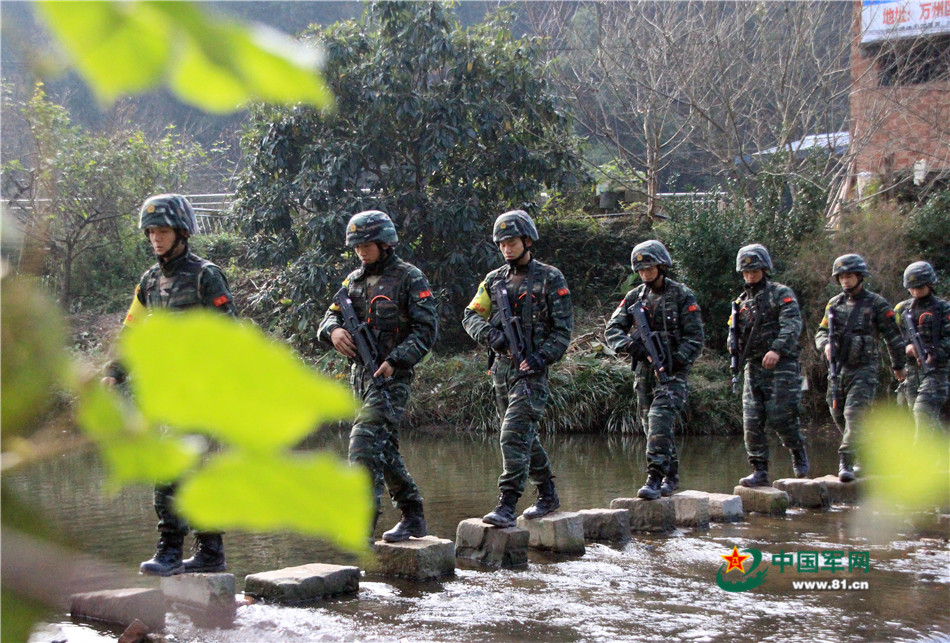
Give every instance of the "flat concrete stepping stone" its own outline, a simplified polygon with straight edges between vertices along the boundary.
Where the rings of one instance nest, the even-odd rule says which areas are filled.
[[[245,594],[279,604],[292,605],[313,602],[329,596],[357,593],[360,573],[357,567],[315,563],[254,574],[245,577]]]
[[[742,500],[740,496],[729,494],[708,492],[696,490],[686,490],[673,495],[674,499],[678,496],[697,497],[703,497],[708,499],[709,505],[709,520],[712,522],[734,522],[743,520],[744,516]]]
[[[517,519],[517,526],[529,531],[529,547],[560,553],[571,554],[583,554],[585,550],[583,517],[575,512],[554,512],[540,518],[529,520],[520,515]]]
[[[236,611],[236,583],[234,575],[229,573],[188,573],[161,578],[160,586],[168,604],[181,608],[195,620],[220,624],[215,626],[224,626],[234,618]]]
[[[479,518],[470,518],[459,523],[457,527],[455,547],[455,558],[471,559],[488,565],[507,567],[527,564],[527,552],[529,541],[529,531],[518,527],[500,528],[485,523]]]
[[[709,528],[710,518],[710,500],[706,494],[694,494],[687,490],[676,494],[672,496],[675,514],[675,522],[677,526],[704,529]]]
[[[789,497],[787,493],[773,487],[758,487],[750,488],[739,485],[734,488],[734,494],[741,497],[744,510],[748,512],[752,512],[770,515],[785,515],[789,502]]]
[[[398,543],[387,543],[383,541],[377,541],[374,546],[380,566],[380,573],[385,575],[420,580],[430,579],[449,574],[455,574],[455,545],[452,541],[431,536],[420,538],[414,538]]]
[[[810,508],[827,508],[831,505],[827,485],[822,481],[805,479],[787,478],[774,481],[773,486],[778,489],[786,492],[789,497],[789,505]]]
[[[673,531],[675,527],[676,515],[675,509],[672,499],[668,497],[654,500],[646,500],[639,498],[616,498],[611,501],[610,508],[615,509],[627,509],[629,513],[630,527],[632,532],[666,532]]]
[[[130,588],[126,589],[105,590],[71,595],[70,603],[70,613],[73,618],[106,622],[128,627],[138,619],[152,632],[161,631],[165,625],[165,597],[160,589],[151,588]]]
[[[861,479],[846,483],[840,481],[837,475],[830,474],[825,476],[814,479],[814,481],[824,483],[828,492],[829,500],[832,504],[853,504],[857,503],[859,494],[863,489],[864,481]]]
[[[585,541],[593,541],[626,542],[630,540],[630,527],[629,510],[623,509],[594,508],[576,512],[583,518],[584,534]]]

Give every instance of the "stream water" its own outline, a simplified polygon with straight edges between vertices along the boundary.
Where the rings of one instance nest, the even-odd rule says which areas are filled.
[[[170,612],[165,635],[169,641],[312,641],[321,640],[554,641],[658,640],[741,641],[950,640],[950,550],[945,529],[923,537],[907,523],[885,537],[856,520],[864,508],[837,505],[826,511],[791,509],[784,518],[749,515],[744,523],[714,524],[707,530],[678,530],[671,535],[636,536],[626,545],[589,544],[583,556],[559,556],[532,551],[526,568],[493,570],[460,563],[454,576],[423,583],[391,579],[364,573],[357,596],[294,609],[259,603],[239,607],[233,627],[221,629],[198,628],[188,617]],[[80,450],[38,464],[5,479],[6,490],[38,507],[86,553],[133,569],[152,553],[156,538],[150,488],[130,488],[110,497],[103,493],[104,472],[96,452]],[[402,435],[402,452],[425,497],[430,534],[454,540],[457,522],[486,513],[494,506],[500,459],[496,435],[412,433]],[[544,436],[556,473],[563,510],[606,507],[614,497],[632,497],[643,481],[645,463],[642,438],[589,435]],[[225,538],[229,569],[242,589],[245,574],[314,562],[358,564],[355,558],[318,541],[289,534],[228,533]],[[868,557],[869,571],[810,572],[771,566],[764,584],[745,592],[725,592],[716,585],[717,572],[734,546],[760,550],[765,564],[776,554],[838,551]],[[729,493],[748,469],[740,438],[680,438],[682,488]],[[114,641],[115,630],[73,622],[61,612],[34,630],[31,641]],[[810,442],[815,476],[836,472],[835,443]],[[326,448],[345,455],[347,433],[329,430],[311,438],[307,448]],[[773,478],[792,476],[787,451],[773,444]],[[836,589],[797,589],[796,581],[827,580]],[[388,529],[399,518],[396,511],[387,506],[379,530]],[[142,586],[157,586],[157,579],[142,577]],[[533,490],[519,504],[519,511],[530,504]]]

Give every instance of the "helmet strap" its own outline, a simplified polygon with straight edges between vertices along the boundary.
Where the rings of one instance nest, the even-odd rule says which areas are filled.
[[[173,243],[169,249],[164,253],[157,256],[159,263],[166,263],[180,254],[177,249],[181,246],[184,245],[185,250],[187,250],[188,238],[180,229],[176,228],[175,231],[176,235]]]
[[[523,250],[521,254],[517,257],[507,261],[508,265],[513,268],[517,268],[524,257],[530,253],[530,248],[527,242],[528,238],[529,237],[523,236],[521,238],[523,245]]]

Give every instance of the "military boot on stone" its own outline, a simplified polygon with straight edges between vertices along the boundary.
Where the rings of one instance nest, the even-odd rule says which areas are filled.
[[[147,575],[166,576],[178,574],[184,571],[182,560],[184,535],[170,532],[163,532],[158,542],[156,552],[152,558],[140,564],[139,573]]]
[[[807,478],[809,471],[809,461],[804,444],[803,446],[791,450],[793,469],[796,478]]]
[[[538,500],[531,506],[524,511],[522,515],[527,519],[536,519],[544,516],[554,511],[560,507],[560,501],[552,478],[538,486]]]
[[[661,496],[666,497],[672,496],[674,492],[678,490],[680,486],[680,482],[678,474],[678,460],[670,463],[667,473],[663,478],[660,488]]]
[[[648,500],[653,500],[658,499],[661,495],[661,485],[663,478],[662,472],[652,469],[648,471],[648,476],[644,485],[637,491],[637,497]]]
[[[384,541],[392,543],[405,541],[412,537],[420,538],[427,535],[427,527],[421,502],[408,502],[401,508],[402,514],[402,519],[391,529],[383,533],[382,537]]]
[[[515,492],[509,491],[503,491],[499,496],[499,500],[497,505],[493,511],[482,518],[483,522],[494,526],[503,528],[512,527],[516,525],[515,508],[519,497]]]
[[[739,482],[741,486],[752,488],[757,487],[770,487],[771,483],[768,472],[768,465],[767,461],[755,460],[750,462],[753,467],[753,473],[748,476],[741,478]]]
[[[222,572],[226,570],[226,566],[222,535],[218,533],[197,533],[195,543],[195,554],[190,558],[183,561],[184,573],[209,573]]]
[[[844,482],[851,482],[855,480],[855,476],[853,468],[853,459],[850,454],[840,453],[839,456],[839,471],[838,473],[839,481]]]

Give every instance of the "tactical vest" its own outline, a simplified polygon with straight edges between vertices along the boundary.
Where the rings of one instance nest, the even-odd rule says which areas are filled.
[[[188,252],[184,257],[172,261],[172,273],[166,277],[159,265],[154,266],[144,275],[140,289],[146,307],[174,310],[184,310],[202,305],[200,296],[202,275],[206,268],[215,264]]]
[[[942,332],[943,320],[947,313],[947,303],[933,295],[929,295],[927,305],[921,304],[920,300],[914,299],[907,300],[901,304],[901,311],[909,309],[912,315],[924,347],[929,353],[934,354],[942,339]]]
[[[636,299],[630,305],[642,300],[644,305],[651,330],[659,333],[665,344],[670,348],[671,352],[677,352],[682,336],[682,325],[680,317],[680,311],[684,298],[684,292],[679,284],[667,278],[663,291],[658,293],[649,288],[646,284],[642,284],[635,289]]]
[[[401,300],[401,293],[407,292],[403,285],[410,275],[410,265],[395,257],[391,264],[386,267],[381,275],[367,275],[365,271],[350,279],[347,288],[355,313],[360,319],[364,319],[376,335],[381,355],[387,355],[409,335],[410,321],[407,302]],[[373,288],[370,293],[367,288]]]
[[[548,308],[548,281],[549,271],[547,265],[535,260],[531,286],[531,295],[530,318],[526,318],[524,311],[527,294],[526,289],[527,275],[514,287],[511,280],[507,281],[508,296],[513,315],[522,320],[526,333],[531,340],[530,351],[536,350],[543,342],[550,330],[551,324],[550,312]],[[486,280],[486,287],[494,298],[494,287],[496,283],[505,279],[506,272],[504,268],[497,271],[490,279]],[[502,325],[497,312],[491,319],[491,324],[499,329]]]
[[[879,357],[878,339],[874,323],[874,303],[870,294],[866,293],[851,306],[848,305],[848,294],[842,293],[832,299],[830,306],[836,311],[835,340],[841,363],[850,367],[858,367],[876,362]],[[852,315],[857,315],[852,322],[850,319]]]
[[[745,355],[748,360],[762,357],[769,351],[780,330],[778,307],[773,305],[774,285],[769,281],[754,296],[747,291],[740,296],[737,324],[740,353]]]

